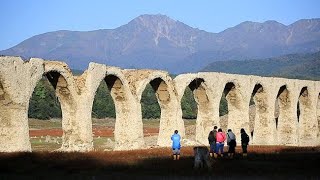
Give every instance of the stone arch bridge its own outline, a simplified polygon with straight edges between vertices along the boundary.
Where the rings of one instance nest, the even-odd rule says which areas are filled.
[[[159,133],[157,142],[158,146],[170,146],[171,142],[170,137],[174,130],[178,129],[183,137],[186,132],[182,118],[181,99],[187,86],[192,90],[198,106],[198,114],[196,124],[196,141],[207,145],[207,136],[209,132],[215,125],[219,126],[219,104],[223,91],[226,95],[229,112],[227,126],[235,131],[239,140],[239,131],[241,127],[249,131],[249,105],[252,95],[256,106],[256,114],[254,122],[254,133],[251,142],[258,145],[281,145],[312,146],[319,145],[320,141],[319,125],[320,121],[320,82],[314,81],[242,75],[208,72],[204,72],[189,74],[182,74],[172,79],[167,72],[156,70],[121,69],[96,63],[90,63],[87,70],[80,76],[73,76],[66,63],[55,61],[48,61],[32,57],[29,61],[23,61],[20,57],[0,56],[0,152],[31,151],[31,146],[29,138],[28,115],[29,101],[37,83],[43,76],[47,77],[54,88],[61,104],[62,116],[63,142],[60,151],[93,151],[93,140],[91,114],[95,93],[101,81],[105,81],[109,89],[115,104],[116,112],[116,121],[114,134],[116,143],[115,150],[137,149],[144,146],[142,115],[140,102],[142,93],[149,82],[155,91],[161,110]],[[275,111],[278,105],[279,114],[275,119]],[[301,113],[297,114],[297,103]]]

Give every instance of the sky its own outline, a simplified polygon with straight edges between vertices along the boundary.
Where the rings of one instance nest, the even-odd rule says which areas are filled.
[[[36,35],[52,31],[63,30],[86,31],[101,29],[113,29],[125,24],[136,17],[143,14],[161,14],[166,15],[175,20],[178,20],[192,27],[211,32],[220,32],[227,28],[232,27],[244,21],[263,22],[269,20],[275,20],[286,25],[288,25],[300,19],[320,18],[320,0],[196,0],[118,0],[111,1],[105,0],[32,0],[0,0],[1,13],[0,18],[1,25],[0,30],[0,51],[16,45],[24,40]]]

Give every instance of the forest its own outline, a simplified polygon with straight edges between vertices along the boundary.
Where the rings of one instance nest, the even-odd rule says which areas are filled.
[[[38,83],[33,93],[31,100],[30,100],[28,116],[31,118],[41,119],[45,120],[53,118],[61,118],[61,109],[59,101],[55,94],[55,91],[53,87],[46,78],[42,78]],[[115,118],[116,116],[115,111],[115,107],[114,103],[107,86],[105,82],[102,82],[99,87],[96,93],[94,100],[92,111],[92,117],[95,118],[99,118],[99,119],[108,117]],[[145,89],[142,95],[141,102],[142,115],[144,119],[153,119],[160,118],[161,111],[155,93],[150,84],[148,84]],[[194,99],[193,92],[187,87],[181,101],[181,105],[184,119],[195,119],[197,116],[197,105]],[[224,94],[221,99],[220,106],[220,116],[227,114],[227,103]]]

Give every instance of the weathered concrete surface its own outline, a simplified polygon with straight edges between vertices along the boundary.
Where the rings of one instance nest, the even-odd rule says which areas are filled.
[[[93,150],[92,126],[88,123],[92,121],[86,115],[85,109],[88,105],[84,98],[88,96],[87,95],[83,85],[86,77],[86,73],[79,77],[74,77],[71,71],[65,63],[57,61],[44,61],[45,74],[48,79],[56,90],[56,94],[59,100],[61,105],[62,115],[62,128],[63,132],[62,141],[62,145],[59,151],[88,151]],[[91,110],[90,113],[91,116]]]
[[[29,139],[28,116],[29,98],[32,94],[33,90],[36,85],[37,81],[41,78],[44,71],[43,64],[41,59],[32,59],[28,62],[24,62],[21,58],[17,57],[0,57],[0,151],[3,152],[28,151],[31,151],[31,145]]]
[[[136,149],[140,148],[144,146],[143,135],[142,123],[141,118],[137,115],[140,110],[136,103],[135,98],[133,95],[128,82],[122,70],[118,68],[95,63],[90,63],[86,78],[86,89],[88,94],[85,101],[89,103],[89,108],[86,108],[89,123],[88,125],[92,128],[91,115],[92,107],[95,94],[101,81],[105,81],[115,104],[116,116],[116,120],[114,133],[115,141],[115,150],[123,150]]]
[[[196,125],[196,141],[201,144],[207,144],[207,135],[215,125],[220,126],[219,107],[221,96],[225,93],[229,110],[226,126],[234,131],[239,141],[240,137],[240,129],[244,128],[248,134],[252,132],[251,144],[268,145],[275,145],[280,144],[287,145],[312,146],[320,144],[320,82],[312,81],[267,77],[241,75],[207,72],[188,74],[181,74],[172,80],[167,72],[155,70],[122,70],[118,68],[90,62],[88,69],[80,76],[74,77],[66,64],[58,61],[46,61],[34,58],[27,62],[18,57],[2,56],[0,60],[0,152],[31,151],[29,138],[28,117],[29,100],[36,85],[43,75],[48,79],[56,90],[56,94],[61,104],[62,114],[62,125],[63,133],[61,151],[93,151],[92,121],[91,116],[94,97],[100,83],[105,80],[115,104],[116,112],[116,121],[114,134],[115,138],[115,150],[139,149],[145,146],[143,131],[141,104],[141,96],[147,84],[150,83],[154,90],[161,108],[160,130],[157,142],[158,146],[171,146],[170,136],[176,128],[184,138],[185,128],[182,118],[181,99],[186,88],[190,88],[194,95],[198,108],[198,113]],[[255,119],[251,121],[251,127],[249,119],[249,108],[251,96],[255,104]]]
[[[318,130],[316,133],[317,133],[317,141],[319,146],[320,144],[320,93],[319,93],[317,101],[317,107],[316,112],[317,116]],[[320,92],[320,89],[319,89],[315,92]],[[319,88],[319,84],[317,87]]]
[[[171,146],[171,141],[170,137],[176,129],[179,131],[182,136],[184,136],[184,128],[182,119],[177,117],[177,110],[180,105],[177,99],[177,94],[175,90],[173,85],[172,80],[168,73],[163,71],[145,70],[126,70],[125,75],[128,80],[129,86],[132,92],[135,96],[135,102],[137,110],[135,115],[131,114],[131,117],[136,117],[140,120],[137,122],[142,130],[143,127],[142,124],[142,116],[141,105],[140,103],[142,94],[145,88],[148,83],[152,86],[158,100],[161,110],[160,124],[157,145],[162,146]]]

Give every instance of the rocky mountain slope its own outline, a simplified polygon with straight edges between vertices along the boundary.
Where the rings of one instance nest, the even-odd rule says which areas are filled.
[[[209,63],[220,60],[241,60],[251,58],[261,58],[272,57],[292,53],[301,53],[316,52],[320,50],[320,19],[312,19],[300,20],[287,26],[275,21],[267,21],[262,23],[254,22],[244,22],[234,27],[230,28],[218,33],[212,33],[197,29],[163,15],[141,15],[128,23],[115,29],[104,29],[84,32],[63,30],[41,34],[30,38],[7,50],[0,51],[0,55],[9,55],[22,56],[26,58],[33,57],[39,57],[49,59],[65,60],[73,69],[86,69],[89,61],[93,61],[118,66],[125,68],[151,68],[168,70],[172,73],[190,72],[199,70]]]

